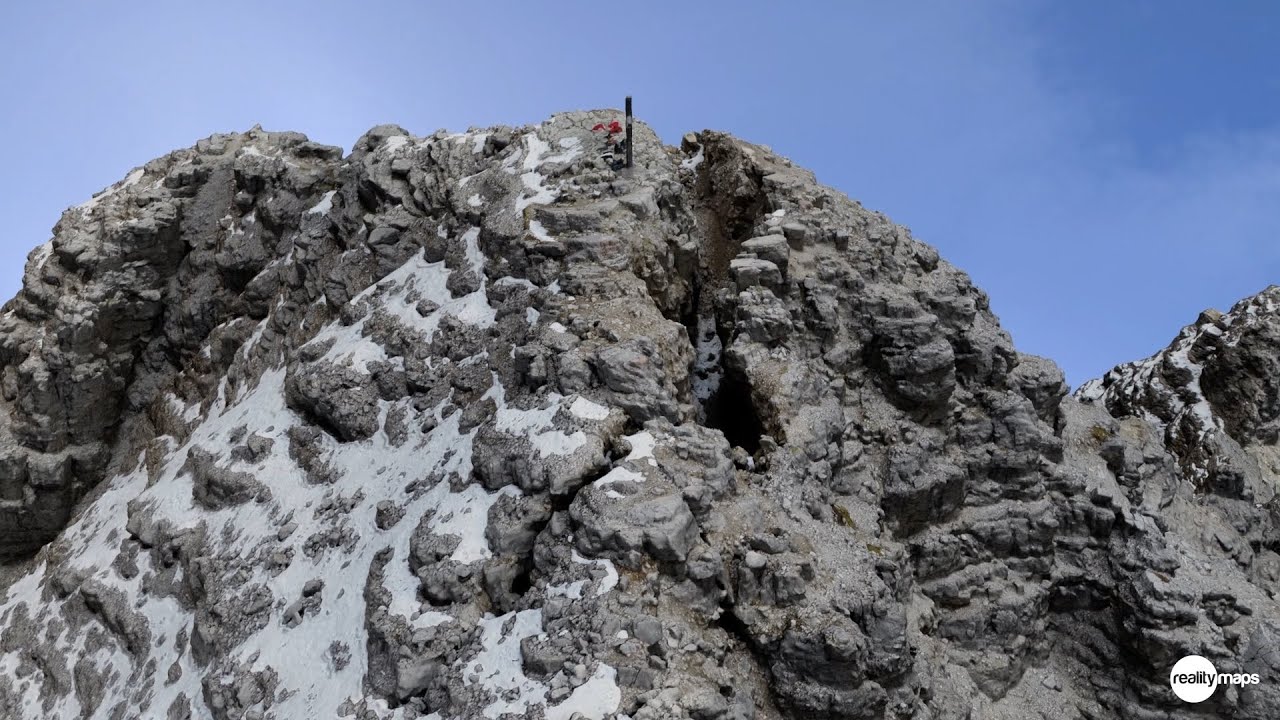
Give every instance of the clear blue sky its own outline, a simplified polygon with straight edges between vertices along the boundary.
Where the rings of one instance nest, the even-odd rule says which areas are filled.
[[[292,129],[346,148],[375,123],[395,122],[420,135],[444,127],[533,122],[564,109],[620,105],[624,93],[635,95],[637,114],[674,144],[686,130],[719,128],[774,147],[867,206],[884,211],[975,277],[1021,350],[1049,356],[1064,366],[1072,385],[1162,347],[1205,306],[1222,308],[1280,279],[1280,5],[1269,2],[750,2],[333,2],[6,2],[0,12],[0,133],[8,147],[0,172],[0,296],[16,293],[26,252],[47,238],[60,213],[149,159],[214,132],[249,128]]]

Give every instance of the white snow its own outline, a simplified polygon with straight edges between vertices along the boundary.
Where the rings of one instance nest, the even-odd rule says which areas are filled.
[[[596,596],[601,596],[609,592],[616,587],[619,577],[616,568],[612,562],[608,558],[594,559],[588,559],[583,557],[574,549],[572,555],[573,562],[581,564],[602,566],[606,572],[606,576],[600,582],[600,584],[596,591]]]
[[[484,556],[483,515],[449,511],[458,509],[445,479],[406,507],[406,518],[385,535],[374,526],[375,498],[397,497],[408,477],[417,477],[435,467],[446,474],[470,475],[470,434],[459,434],[456,412],[427,435],[414,428],[404,446],[392,447],[382,432],[362,443],[330,443],[329,462],[347,478],[361,478],[360,489],[368,495],[346,519],[360,539],[350,555],[334,550],[307,562],[295,562],[276,578],[262,577],[274,596],[292,600],[306,581],[318,576],[333,588],[360,588],[374,554],[389,543],[397,552],[387,567],[387,581],[401,601],[392,611],[404,610],[403,602],[412,597],[416,582],[396,575],[402,568],[407,575],[408,538],[421,515],[429,508],[446,505],[444,512],[437,512],[431,524],[433,531],[460,536],[458,557]],[[346,698],[362,695],[364,628],[350,619],[364,616],[363,593],[348,591],[344,593],[326,592],[320,612],[304,618],[304,630],[292,631],[276,619],[239,649],[242,657],[259,656],[254,668],[273,667],[281,676],[283,687],[303,689],[278,709],[282,716],[304,716],[318,708],[334,708]],[[273,479],[273,491],[289,492],[291,505],[301,507],[308,496],[319,502],[331,490],[309,485],[288,456],[287,428],[291,423],[282,403],[283,370],[276,379],[264,383],[240,403],[250,407],[209,414],[218,422],[207,422],[197,436],[219,429],[218,436],[243,423],[253,431],[277,438],[272,453],[260,471]],[[241,532],[237,543],[248,548],[275,531],[276,525],[253,504],[226,511],[237,516],[233,525]],[[320,677],[309,664],[296,662],[297,657],[317,657],[336,639],[352,647],[352,665],[335,677]],[[328,521],[303,513],[293,519],[300,525],[293,536],[300,539],[328,526]],[[417,626],[449,621],[443,614],[427,613],[418,617]],[[468,495],[482,501],[487,493],[472,486]]]
[[[569,137],[559,139],[558,143],[563,150],[561,152],[545,157],[539,157],[535,167],[551,164],[565,164],[570,162],[581,154],[580,143],[579,138]],[[544,143],[542,147],[544,153],[548,146]]]
[[[558,195],[551,189],[543,187],[543,177],[535,171],[530,171],[522,174],[521,179],[525,186],[532,194],[527,195],[523,193],[515,200],[515,208],[517,215],[522,214],[525,208],[534,204],[547,204],[553,202]]]
[[[53,240],[50,239],[33,250],[32,257],[35,263],[35,270],[42,269],[50,257],[53,251]]]
[[[19,707],[24,717],[31,718],[37,718],[45,715],[35,684],[29,682],[17,687],[22,688],[20,696],[21,703]],[[6,677],[15,679],[19,678],[18,669],[23,659],[21,653],[15,652],[0,656],[0,677]],[[63,717],[70,717],[68,714]]]
[[[316,345],[332,339],[334,343],[321,360],[338,365],[350,367],[360,372],[368,372],[368,363],[381,362],[389,359],[381,345],[364,337],[363,332],[367,319],[345,327],[340,321],[334,321],[320,331],[310,344]]]
[[[474,227],[465,232],[463,237],[466,256],[474,271],[483,277],[483,270],[485,263],[485,258],[479,247],[478,242],[480,228]]]
[[[319,202],[308,210],[306,214],[319,214],[323,215],[328,213],[332,208],[332,200],[336,193],[336,190],[332,190],[325,193]]]
[[[696,153],[696,154],[683,160],[680,165],[682,169],[690,171],[696,170],[704,160],[704,149],[700,145]]]
[[[489,509],[502,495],[520,495],[519,488],[508,486],[491,494],[481,486],[473,484],[456,493],[449,491],[448,483],[442,481],[434,487],[425,505],[435,509],[430,526],[435,535],[455,535],[461,540],[449,559],[462,564],[468,564],[493,557],[485,535]]]
[[[526,278],[520,278],[509,276],[505,276],[495,281],[495,285],[514,285],[523,287],[531,291],[537,290],[538,286],[533,283]]]
[[[0,607],[0,617],[4,617],[5,612],[20,603],[26,603],[29,609],[34,609],[40,602],[40,585],[46,574],[46,563],[42,560],[31,572],[18,579],[7,588],[3,597],[3,603]]]
[[[1220,429],[1221,422],[1214,414],[1210,405],[1201,388],[1200,381],[1202,370],[1201,365],[1190,360],[1189,355],[1192,344],[1188,342],[1168,356],[1170,363],[1175,366],[1187,370],[1191,376],[1191,380],[1186,384],[1194,390],[1195,400],[1187,406],[1200,422],[1201,429],[1199,439],[1203,439],[1208,430]]]
[[[569,720],[577,713],[587,720],[603,720],[617,711],[621,700],[621,692],[616,682],[617,674],[615,669],[605,664],[601,663],[591,677],[583,684],[575,689],[570,696],[561,704],[547,708],[545,716],[547,720]]]
[[[596,420],[603,420],[608,417],[609,411],[607,407],[598,404],[584,397],[578,396],[570,406],[570,412],[574,415],[583,419]]]
[[[586,443],[586,435],[581,429],[570,434],[553,428],[553,419],[563,406],[565,398],[554,392],[547,396],[548,407],[524,410],[507,406],[505,395],[505,389],[495,373],[493,384],[483,397],[493,399],[498,408],[495,417],[495,429],[511,435],[527,437],[541,457],[570,455]]]
[[[653,452],[656,446],[656,441],[652,434],[648,431],[640,431],[638,433],[625,437],[632,449],[624,461],[635,461],[647,459],[650,465],[656,467],[657,463],[653,456]]]
[[[715,320],[709,313],[698,317],[696,326],[695,357],[692,376],[693,395],[701,403],[706,403],[719,389],[723,376],[721,361],[723,345],[716,331]]]
[[[645,477],[641,474],[620,466],[613,468],[607,473],[593,483],[596,487],[603,487],[618,482],[630,481],[631,482],[645,482]]]
[[[486,718],[495,719],[506,713],[521,715],[526,713],[530,705],[545,705],[549,687],[524,675],[520,644],[524,638],[543,634],[541,610],[533,609],[496,617],[488,616],[481,620],[483,648],[464,669],[463,676],[465,685],[478,684],[498,698],[485,708],[483,713]],[[504,628],[510,618],[514,618],[511,628],[505,633]],[[472,676],[478,676],[478,680],[472,680]]]
[[[571,583],[558,585],[551,585],[547,586],[547,597],[563,597],[576,600],[582,598],[582,591],[587,581],[585,580],[578,580]]]
[[[547,156],[550,146],[533,132],[523,136],[525,149],[523,161],[521,178],[526,190],[516,199],[515,208],[518,215],[523,213],[525,208],[533,204],[547,204],[553,202],[558,196],[558,190],[544,186],[545,179],[537,170],[542,166],[548,164],[561,164],[570,162],[582,152],[578,143],[573,141],[577,138],[565,138],[571,141],[568,145],[562,144],[566,149],[559,153]],[[512,163],[516,154],[507,159]]]
[[[467,201],[467,204],[471,207],[477,208],[482,206],[484,201],[479,193],[475,193],[470,196]]]
[[[516,165],[524,155],[524,150],[517,148],[514,152],[510,153],[501,163],[500,167],[506,174],[514,175],[518,173]]]
[[[409,138],[402,135],[397,135],[386,139],[386,140],[379,149],[390,155],[394,154],[401,148],[409,144]]]
[[[261,340],[265,332],[270,321],[270,314],[269,316],[258,322],[253,333],[242,345],[238,352],[240,356],[247,359],[251,356],[253,351]],[[283,303],[283,297],[276,304],[273,310],[282,307]]]
[[[534,238],[544,242],[553,242],[554,238],[550,236],[544,226],[537,220],[532,220],[529,225],[529,232]]]
[[[478,290],[455,298],[446,286],[450,272],[443,261],[428,264],[424,253],[417,253],[406,263],[355,297],[352,302],[375,298],[377,307],[393,316],[409,329],[418,331],[427,342],[431,340],[443,316],[450,315],[465,323],[482,328],[491,327],[496,320],[496,311],[489,303],[486,290],[487,280],[483,280]],[[346,327],[336,320],[320,332],[312,342],[317,343],[333,338],[337,341],[324,358],[329,361],[346,363],[364,372],[369,362],[387,359],[382,347],[362,337],[367,319]],[[484,257],[478,246],[479,228],[471,228],[463,235],[467,258],[473,269],[483,277]],[[416,309],[422,299],[436,303],[438,309],[424,318]]]
[[[1078,398],[1085,401],[1094,402],[1102,399],[1105,395],[1105,389],[1101,379],[1095,378],[1085,382],[1077,391],[1076,394]]]
[[[545,706],[550,687],[524,675],[520,643],[525,638],[543,634],[542,610],[533,609],[496,617],[488,616],[481,620],[483,649],[463,668],[464,685],[479,685],[497,698],[484,709],[483,715],[492,720],[505,714],[528,715],[531,706]],[[577,688],[562,703],[544,708],[546,720],[568,720],[577,712],[589,720],[603,720],[616,712],[621,700],[621,692],[616,681],[617,674],[614,668],[601,663],[589,679]],[[511,627],[504,633],[504,628],[509,622]]]
[[[96,195],[88,201],[78,206],[77,209],[86,213],[90,212],[94,209],[104,200],[127,188],[131,187],[139,182],[145,174],[144,168],[137,168],[132,171],[124,180],[113,185]]]

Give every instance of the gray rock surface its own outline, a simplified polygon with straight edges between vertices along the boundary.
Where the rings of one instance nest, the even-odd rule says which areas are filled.
[[[768,149],[712,131],[687,135],[677,150],[637,123],[636,168],[613,168],[593,127],[616,112],[565,112],[535,126],[413,136],[395,125],[373,128],[346,155],[293,133],[219,134],[143,167],[58,222],[53,239],[30,255],[22,292],[0,312],[0,714],[3,718],[394,719],[781,720],[785,718],[1271,718],[1280,716],[1280,563],[1275,485],[1280,472],[1280,290],[1273,288],[1223,314],[1206,313],[1161,354],[1117,369],[1072,396],[1053,362],[1018,353],[972,282],[902,227],[840,195]],[[1222,672],[1259,672],[1260,685],[1219,691],[1206,704],[1182,705],[1166,684],[1171,663],[1189,652],[1209,656]]]

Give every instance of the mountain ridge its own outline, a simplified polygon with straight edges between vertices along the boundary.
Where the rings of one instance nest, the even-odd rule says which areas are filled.
[[[1151,420],[1197,421],[1184,367],[1162,359],[1161,385],[1132,367],[1071,394],[1052,362],[1017,352],[978,288],[905,229],[830,189],[771,150],[708,130],[671,148],[638,122],[634,170],[611,167],[594,126],[617,112],[563,112],[539,125],[414,136],[393,125],[371,129],[346,154],[293,133],[218,134],[147,164],[65,216],[27,262],[23,291],[0,311],[0,550],[17,561],[0,607],[0,710],[14,717],[290,718],[311,714],[366,718],[852,718],[1190,717],[1205,708],[1242,717],[1274,717],[1280,661],[1268,654],[1277,628],[1273,445],[1273,322],[1231,322],[1242,342],[1195,351],[1202,367],[1251,368],[1244,391],[1209,382],[1229,428],[1215,445]],[[1168,692],[1167,666],[1191,650],[1265,680],[1188,707]]]

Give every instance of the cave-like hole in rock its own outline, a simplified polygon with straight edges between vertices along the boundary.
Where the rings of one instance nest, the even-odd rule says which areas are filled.
[[[532,575],[533,568],[531,562],[528,567],[523,568],[521,572],[513,578],[510,587],[510,592],[519,597],[524,597],[533,586]]]
[[[752,455],[759,451],[764,428],[752,400],[750,386],[734,372],[726,372],[720,382],[719,386],[705,404],[706,426],[721,430],[731,446],[740,446]]]

